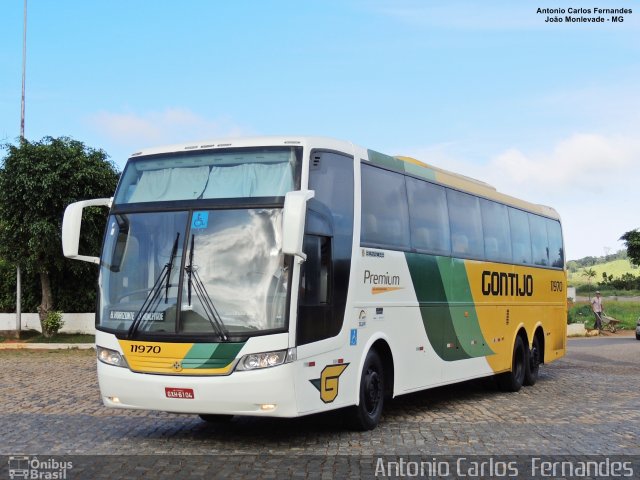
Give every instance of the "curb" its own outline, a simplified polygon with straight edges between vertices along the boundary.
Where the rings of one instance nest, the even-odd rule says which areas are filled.
[[[33,343],[17,342],[15,343],[0,343],[0,350],[71,350],[75,349],[82,350],[95,349],[95,344],[84,344],[62,343]]]

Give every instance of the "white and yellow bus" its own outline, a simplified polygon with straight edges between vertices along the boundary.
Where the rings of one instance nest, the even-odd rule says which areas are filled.
[[[346,407],[354,427],[369,430],[378,424],[385,398],[464,380],[495,375],[503,389],[513,391],[536,382],[540,365],[564,356],[566,344],[566,281],[562,232],[558,214],[553,209],[504,195],[485,183],[436,168],[410,158],[389,156],[342,141],[316,137],[268,137],[214,141],[143,150],[130,157],[113,198],[78,202],[67,207],[62,229],[65,256],[100,264],[96,333],[100,393],[105,406],[199,414],[205,421],[237,415],[293,417]],[[78,247],[83,207],[106,204],[110,209],[101,258],[79,255]]]

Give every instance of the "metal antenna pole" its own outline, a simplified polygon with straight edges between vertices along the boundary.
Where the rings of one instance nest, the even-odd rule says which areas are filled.
[[[27,27],[27,0],[24,0],[23,29],[23,46],[22,69],[22,83],[21,106],[20,140],[21,146],[24,142],[25,112],[25,97],[26,75],[26,49]],[[17,266],[16,285],[16,334],[18,338],[20,337],[21,327],[21,298],[22,294],[21,289],[21,272],[20,265]]]
[[[24,13],[23,17],[24,21],[23,26],[23,46],[22,69],[22,84],[21,107],[21,113],[20,136],[20,140],[23,141],[24,139],[25,115],[25,95],[26,73],[26,55],[27,23],[27,0],[24,0]]]

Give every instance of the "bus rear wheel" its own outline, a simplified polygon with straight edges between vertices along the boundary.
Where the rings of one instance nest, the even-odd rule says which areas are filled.
[[[537,335],[534,335],[531,349],[529,351],[525,372],[524,385],[531,386],[536,383],[539,375],[539,366],[540,368],[542,354],[541,349],[541,344]]]
[[[359,404],[351,408],[349,412],[350,422],[355,429],[363,431],[374,429],[378,424],[382,413],[384,401],[384,374],[382,364],[379,356],[375,350],[370,350],[367,355],[364,363],[360,382],[359,395]]]
[[[524,384],[527,361],[527,349],[521,336],[517,335],[513,351],[511,371],[500,374],[497,378],[499,387],[504,391],[515,392],[519,391]]]

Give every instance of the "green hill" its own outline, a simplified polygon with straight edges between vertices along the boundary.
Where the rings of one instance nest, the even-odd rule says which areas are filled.
[[[588,284],[587,278],[584,274],[585,270],[592,269],[596,272],[596,277],[592,279],[592,285],[602,281],[602,274],[606,272],[607,276],[611,275],[615,278],[621,277],[624,273],[630,273],[635,276],[640,275],[640,268],[632,265],[628,259],[619,259],[602,263],[587,267],[581,267],[573,270],[569,264],[568,280],[569,286],[578,286]]]

